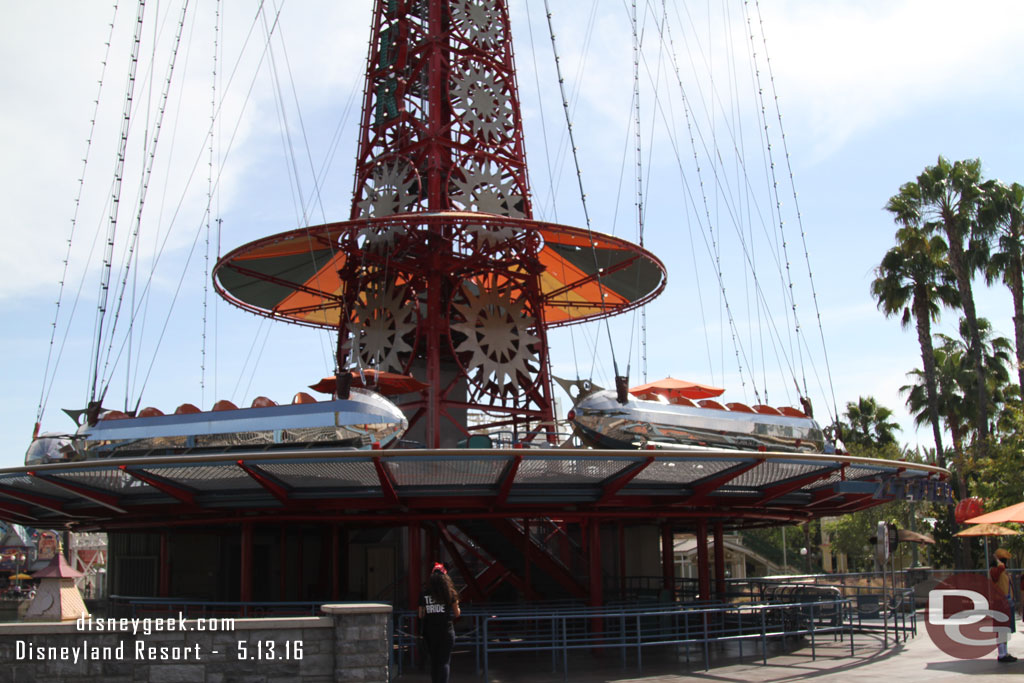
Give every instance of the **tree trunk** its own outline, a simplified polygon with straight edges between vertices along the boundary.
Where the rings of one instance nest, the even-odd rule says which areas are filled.
[[[925,377],[926,395],[928,406],[929,421],[931,422],[936,451],[936,461],[939,467],[946,468],[946,460],[942,445],[940,419],[938,409],[938,396],[935,361],[930,329],[930,313],[926,287],[920,285],[915,287],[913,306],[919,343],[921,348],[922,361]]]
[[[1022,398],[1024,398],[1024,284],[1022,284],[1022,266],[1019,258],[1014,260],[1007,272],[1008,285],[1011,291],[1014,311],[1013,320],[1015,335],[1015,343],[1019,388]]]
[[[970,341],[968,352],[975,371],[977,386],[977,431],[981,448],[985,450],[988,437],[988,399],[984,368],[982,362],[982,350],[975,305],[973,298],[970,274],[964,262],[965,258],[962,242],[948,218],[945,223],[949,247],[949,261],[957,282],[962,306],[968,326]]]

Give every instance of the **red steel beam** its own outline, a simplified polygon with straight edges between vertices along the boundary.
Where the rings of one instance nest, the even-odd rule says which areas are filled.
[[[663,584],[664,589],[674,592],[675,586],[674,553],[674,536],[672,526],[667,520],[661,523],[661,564]]]
[[[758,502],[762,505],[824,478],[826,478],[838,469],[844,466],[832,466],[818,470],[807,475],[785,482],[780,483],[766,488]]]
[[[381,486],[382,492],[387,502],[396,506],[400,504],[400,500],[389,473],[378,455],[373,458],[373,463]]]
[[[519,467],[523,459],[523,454],[517,454],[502,475],[498,493],[494,500],[495,507],[499,507],[505,505],[513,484]]]
[[[12,514],[32,520],[37,519],[31,513],[31,509],[29,506],[19,503],[8,501],[0,502],[0,510]]]
[[[642,462],[631,464],[615,475],[607,480],[603,487],[601,496],[596,503],[598,505],[604,504],[619,491],[651,464],[656,460],[651,455]]]
[[[571,594],[578,598],[585,598],[587,593],[573,574],[548,554],[530,542],[531,553],[537,566],[557,582]],[[494,527],[510,542],[517,545],[523,542],[523,533],[505,518],[492,520]]]
[[[26,492],[14,489],[10,487],[0,486],[0,494],[14,498],[69,517],[80,517],[65,510],[65,501],[48,496]]]
[[[724,602],[726,589],[724,551],[724,533],[723,524],[720,520],[713,523],[714,547],[715,589],[719,601]]]
[[[722,486],[764,463],[766,459],[758,459],[751,462],[745,463],[731,468],[721,473],[717,473],[695,483],[692,494],[678,505],[682,504],[690,506],[695,506],[705,504],[709,501],[710,494]]]
[[[710,599],[710,588],[707,539],[707,521],[703,518],[697,521],[697,530],[696,534],[697,546],[698,570],[698,600],[706,601]]]
[[[118,497],[111,494],[96,491],[88,487],[83,486],[64,481],[55,476],[38,474],[32,470],[27,473],[32,477],[69,491],[92,502],[112,510],[120,514],[126,514],[127,511],[118,505],[119,501]]]
[[[253,479],[283,505],[287,505],[290,501],[289,490],[254,465],[248,464],[243,460],[237,460],[236,465]]]
[[[521,594],[526,594],[526,584],[522,579],[506,568],[495,559],[487,568],[477,575],[476,579],[482,590],[486,599],[503,583],[507,582],[513,585]]]
[[[196,505],[195,500],[195,492],[189,489],[184,488],[167,480],[162,477],[148,473],[126,465],[120,465],[119,469],[135,479],[139,480],[176,499],[191,506]]]
[[[253,524],[250,520],[241,523],[241,538],[240,549],[241,553],[240,562],[240,602],[252,602],[253,556]]]
[[[484,594],[475,576],[470,569],[455,544],[449,531],[443,522],[439,522],[437,526],[441,542],[445,547],[466,583],[464,591],[469,594],[469,599],[483,601],[484,599]]]

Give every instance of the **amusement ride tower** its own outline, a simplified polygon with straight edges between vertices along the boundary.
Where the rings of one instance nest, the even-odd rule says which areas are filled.
[[[466,411],[488,415],[485,427],[510,429],[522,440],[553,440],[554,416],[547,333],[550,327],[603,317],[642,305],[660,293],[665,283],[665,269],[657,258],[625,240],[533,219],[508,14],[505,0],[377,0],[374,11],[350,220],[278,234],[240,247],[220,260],[214,274],[220,293],[231,302],[269,317],[338,330],[337,365],[340,373],[374,370],[412,375],[423,387],[400,403],[409,416],[411,433],[428,447],[452,446],[468,434]]]

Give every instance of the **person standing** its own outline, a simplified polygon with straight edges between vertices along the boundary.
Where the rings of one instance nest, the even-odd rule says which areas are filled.
[[[993,557],[990,563],[989,576],[995,587],[997,593],[1007,600],[1008,609],[1012,602],[1009,576],[1004,565],[997,552],[997,557]],[[1011,608],[1008,618],[1011,622],[1006,631],[1000,631],[997,647],[997,657],[999,662],[1008,663],[1016,662],[1017,658],[1009,654],[1007,647],[1008,631],[1015,617]]]
[[[432,683],[448,683],[450,674],[450,660],[455,638],[453,622],[461,613],[459,606],[458,594],[444,566],[440,563],[435,563],[431,572],[426,589],[420,597],[418,611],[421,624],[421,630],[430,660]]]
[[[1016,620],[1016,606],[1018,603],[1016,589],[1011,579],[1010,572],[1010,562],[1012,558],[1011,554],[1005,548],[999,548],[994,552],[995,557],[1002,561],[1005,568],[1005,574],[1007,578],[1007,589],[1008,587],[1007,597],[1009,602],[1010,628],[1012,633],[1016,632],[1015,622]]]

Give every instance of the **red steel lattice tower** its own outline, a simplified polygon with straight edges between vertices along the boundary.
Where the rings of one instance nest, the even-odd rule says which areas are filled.
[[[362,256],[349,259],[342,270],[348,315],[339,332],[338,367],[369,367],[412,374],[429,385],[420,399],[405,406],[415,409],[409,422],[425,422],[424,441],[433,448],[442,445],[441,433],[465,431],[465,409],[476,409],[494,417],[492,424],[551,423],[553,415],[538,255],[541,244],[535,233],[490,220],[489,215],[531,219],[522,127],[507,9],[503,0],[378,0],[374,10],[351,220],[402,215],[405,220],[374,225],[349,236]],[[479,215],[446,221],[435,214],[470,211]],[[434,214],[429,221],[418,222],[409,215]]]
[[[509,430],[522,440],[553,440],[553,404],[546,328],[621,313],[655,298],[665,286],[665,269],[655,256],[622,239],[533,219],[506,0],[377,0],[374,11],[350,220],[273,235],[236,248],[219,261],[214,273],[217,290],[232,303],[264,316],[338,331],[337,366],[343,373],[369,369],[410,374],[426,388],[401,404],[409,416],[411,438],[431,447],[452,446],[468,433],[468,411],[487,415],[484,426]]]

